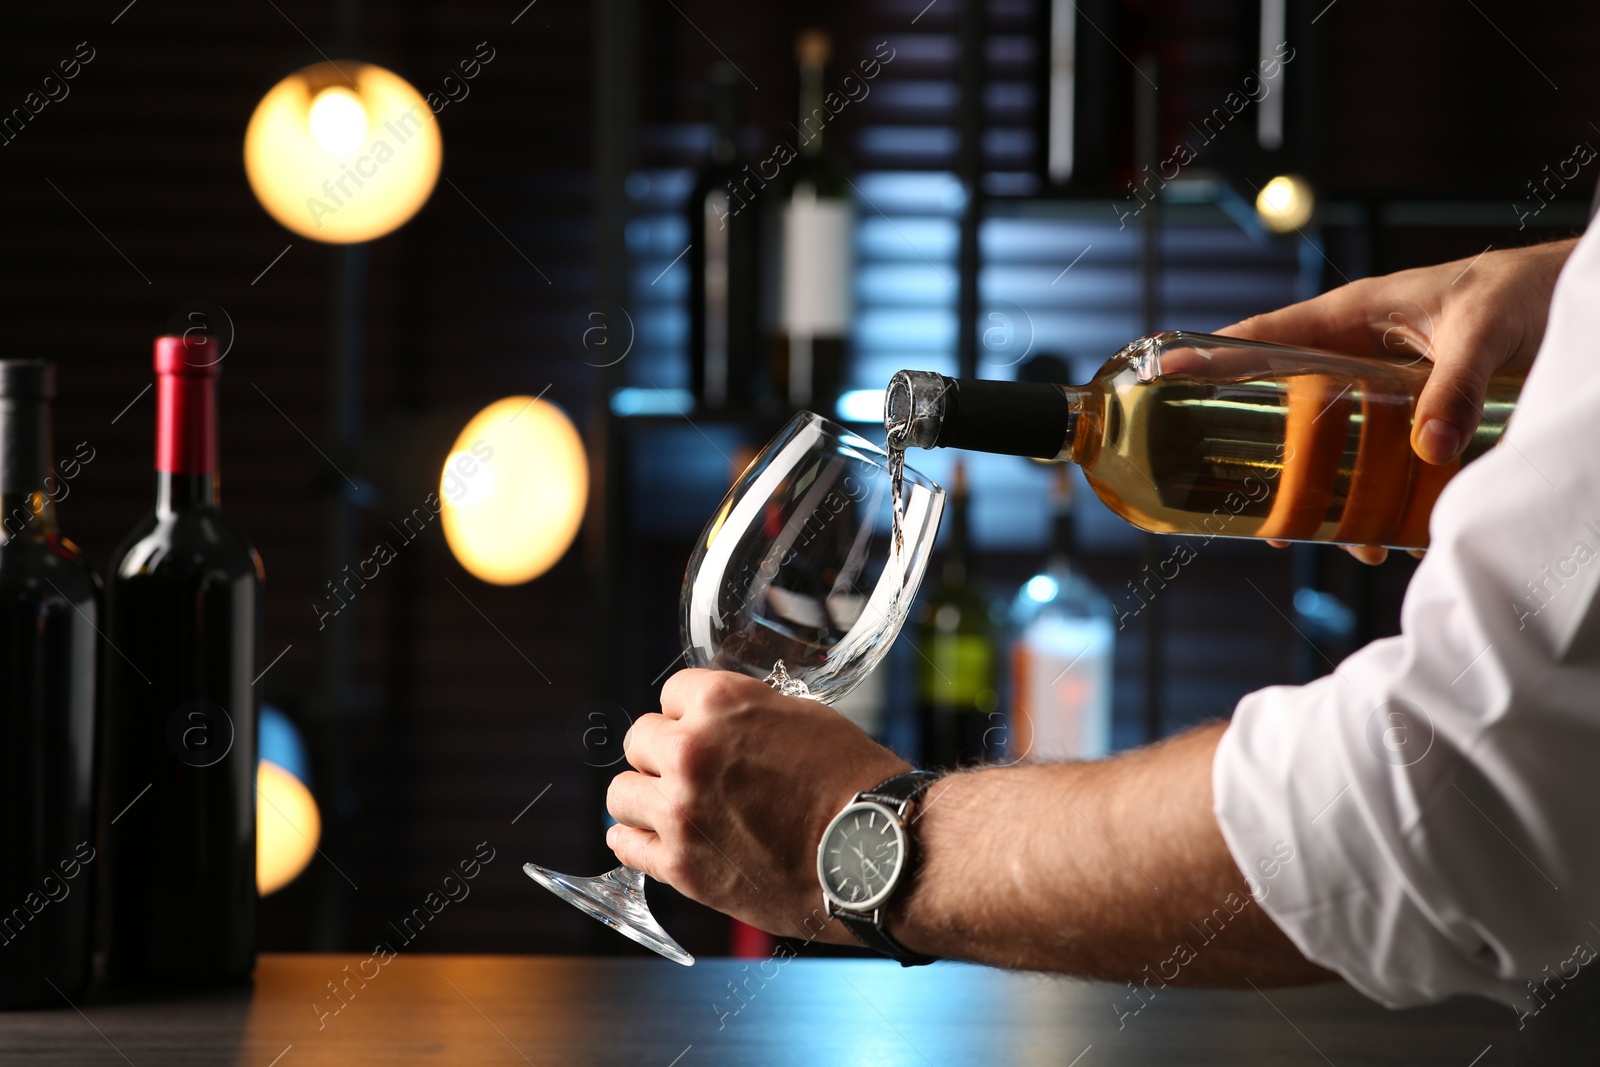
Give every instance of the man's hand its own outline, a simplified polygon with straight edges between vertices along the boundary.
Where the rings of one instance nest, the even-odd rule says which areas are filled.
[[[1487,252],[1479,257],[1357,281],[1288,308],[1251,318],[1217,332],[1227,335],[1362,355],[1370,353],[1430,359],[1436,364],[1419,399],[1411,439],[1412,447],[1425,462],[1442,465],[1460,456],[1478,425],[1489,379],[1496,374],[1527,371],[1541,343],[1556,279],[1577,240],[1573,239],[1520,249]],[[1387,552],[1371,546],[1354,546],[1350,552],[1367,563],[1381,562]]]
[[[612,828],[606,840],[620,860],[718,910],[775,934],[811,939],[824,919],[821,891],[816,875],[816,848],[827,823],[856,794],[910,768],[907,764],[836,712],[816,701],[782,696],[755,679],[728,672],[686,669],[668,680],[661,693],[662,713],[640,716],[626,735],[623,748],[634,770],[617,775],[608,792],[607,808],[621,825]],[[828,923],[819,939],[848,944],[851,940],[838,923]]]
[[[987,769],[948,775],[930,790],[913,817],[921,868],[909,895],[889,908],[890,931],[912,950],[1000,965],[1138,981],[1185,943],[1198,954],[1163,982],[1218,985],[1279,984],[1321,980],[1328,974],[1307,962],[1252,899],[1275,874],[1251,867],[1252,883],[1233,862],[1212,811],[1211,765],[1222,727],[1213,724],[1155,746],[1105,761]],[[620,823],[606,839],[620,859],[707,905],[775,934],[851,944],[842,924],[827,921],[815,872],[816,847],[829,820],[856,794],[910,768],[824,704],[780,695],[754,679],[727,672],[686,669],[662,689],[662,712],[637,719],[623,743],[632,766],[612,782],[607,807]],[[1200,930],[1220,922],[1227,927],[1219,937]]]

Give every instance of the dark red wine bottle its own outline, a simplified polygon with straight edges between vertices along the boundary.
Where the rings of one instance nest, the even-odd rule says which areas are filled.
[[[50,431],[55,368],[43,361],[0,360],[0,804],[5,824],[0,829],[0,1008],[52,1005],[80,996],[89,977],[92,867],[96,856],[93,820],[93,780],[100,583],[55,525],[55,503],[71,491],[71,479],[94,454],[87,442],[58,469],[53,462]]]
[[[109,897],[108,976],[119,984],[185,984],[245,978],[254,966],[257,927],[256,824],[257,677],[263,578],[261,559],[225,521],[219,508],[216,411],[217,341],[202,334],[156,339],[157,416],[155,509],[120,545],[109,573],[105,774],[106,864]]]

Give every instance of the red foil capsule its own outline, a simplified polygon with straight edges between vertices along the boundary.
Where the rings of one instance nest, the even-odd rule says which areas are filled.
[[[186,474],[211,474],[217,471],[217,450],[215,382],[219,372],[218,345],[216,339],[203,334],[193,333],[180,336],[159,336],[154,343],[154,368],[157,378],[157,420],[155,470],[163,472]]]

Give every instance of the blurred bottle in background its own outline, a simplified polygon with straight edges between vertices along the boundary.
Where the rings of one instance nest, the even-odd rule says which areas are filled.
[[[796,47],[799,70],[799,111],[795,134],[798,156],[786,165],[785,195],[780,210],[779,315],[772,367],[773,389],[794,408],[830,411],[839,391],[845,366],[848,331],[853,312],[854,210],[845,165],[837,150],[837,137],[827,135],[832,115],[824,105],[825,71],[832,45],[826,32],[810,29],[799,36]]]
[[[760,206],[755,202],[764,184],[740,157],[737,141],[742,105],[742,78],[731,64],[721,63],[710,68],[710,104],[714,133],[711,155],[698,180],[688,205],[690,293],[690,354],[692,387],[698,409],[716,411],[754,400],[758,339],[760,334],[758,264]]]
[[[1013,604],[1011,621],[1015,635],[1011,650],[1012,692],[1011,722],[1007,735],[1007,759],[1037,761],[1100,758],[1110,751],[1115,628],[1111,603],[1075,568],[1076,540],[1072,509],[1072,474],[1067,464],[1057,464],[1053,472],[1051,545],[1044,569],[1024,583]]]
[[[1127,194],[1119,187],[1133,171],[1132,81],[1138,74],[1131,72],[1123,48],[1131,55],[1138,47],[1130,38],[1131,11],[1117,0],[1044,0],[1035,6],[1037,39],[1047,44],[1046,62],[1038,64],[1036,78],[1036,145],[1044,193],[1097,196]]]
[[[923,766],[947,768],[976,763],[997,753],[986,752],[986,741],[1000,738],[991,715],[998,709],[997,676],[997,628],[990,616],[988,599],[974,572],[969,525],[969,501],[964,465],[958,460],[954,467],[945,520],[949,533],[943,552],[939,582],[922,606],[916,634],[919,675],[919,712]]]
[[[51,415],[55,388],[54,365],[40,360],[0,360],[0,801],[6,823],[0,833],[0,1008],[54,1005],[81,996],[89,979],[93,873],[84,873],[97,857],[92,776],[97,716],[96,663],[99,647],[101,583],[56,525],[55,503],[70,493],[72,478],[95,454],[86,441],[58,465],[53,459]]]
[[[256,818],[259,650],[264,575],[260,556],[227,522],[219,505],[217,384],[222,355],[213,336],[161,336],[155,341],[156,403],[155,500],[153,510],[124,538],[109,569],[105,712],[103,786],[107,822],[102,875],[108,898],[107,970],[112,981],[128,989],[169,983],[201,985],[246,978],[255,965],[258,904]]]

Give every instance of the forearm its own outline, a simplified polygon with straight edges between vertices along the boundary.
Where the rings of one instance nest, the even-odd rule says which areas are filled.
[[[1252,899],[1250,885],[1229,854],[1212,812],[1211,766],[1222,727],[1212,725],[1159,745],[1100,762],[992,769],[957,774],[935,784],[916,806],[912,834],[923,862],[906,901],[891,907],[888,929],[912,950],[992,964],[1163,984],[1264,985],[1318,980],[1327,974],[1305,960]],[[620,860],[710,906],[775,934],[834,942],[851,941],[841,923],[825,921],[816,871],[817,846],[830,820],[854,795],[908,769],[906,763],[817,701],[780,696],[752,678],[702,670],[679,672],[662,691],[663,715],[642,715],[630,729],[624,748],[634,768],[613,779],[607,805],[619,823],[607,835]],[[1281,855],[1247,865],[1261,883],[1274,878]]]
[[[1201,728],[1163,744],[1106,761],[988,769],[951,776],[934,787],[919,806],[914,830],[923,864],[912,893],[891,919],[891,929],[907,946],[928,953],[1011,967],[1065,972],[1110,979],[1201,985],[1289,984],[1326,979],[1329,973],[1306,961],[1253,900],[1251,887],[1229,853],[1212,812],[1211,765],[1222,725]]]

